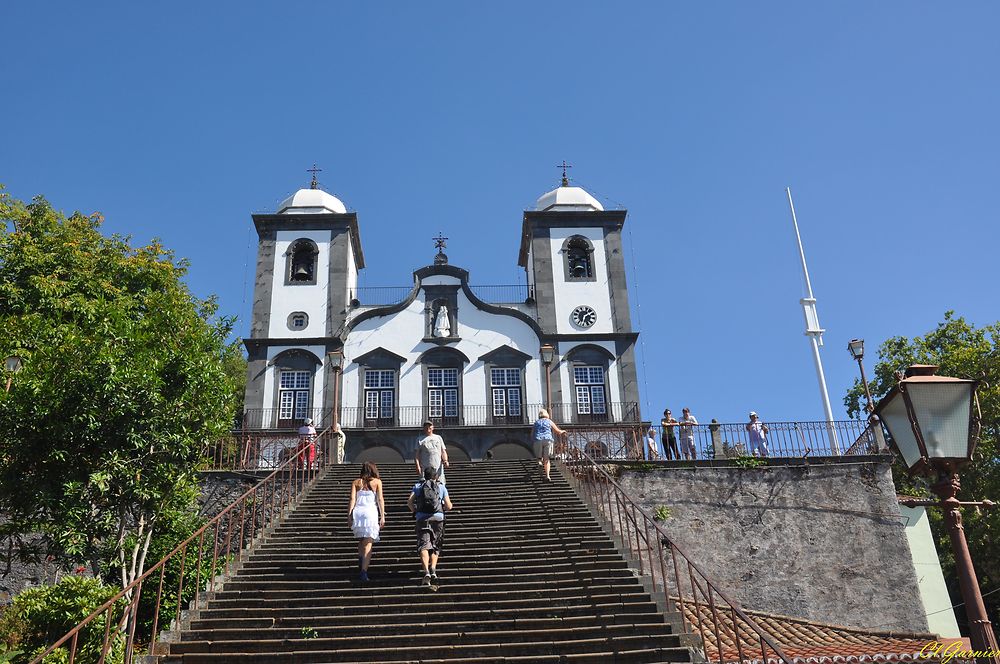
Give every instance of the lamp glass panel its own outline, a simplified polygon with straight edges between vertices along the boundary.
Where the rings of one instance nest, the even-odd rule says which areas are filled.
[[[878,413],[880,418],[887,428],[907,467],[910,468],[919,461],[922,456],[908,417],[904,400],[902,394],[897,393],[892,400],[885,404]]]
[[[20,370],[22,362],[20,357],[14,356],[10,356],[5,359],[5,367],[7,371],[12,372],[17,372]]]
[[[928,458],[967,458],[969,447],[969,430],[970,410],[973,386],[971,382],[919,383],[907,385],[909,394],[927,450]]]
[[[858,340],[849,342],[849,350],[853,358],[856,360],[863,357],[863,350],[864,346],[863,341]]]

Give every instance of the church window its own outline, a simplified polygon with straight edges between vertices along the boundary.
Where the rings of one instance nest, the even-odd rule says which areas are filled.
[[[365,369],[364,392],[365,420],[392,420],[394,416],[396,377],[395,369]]]
[[[569,238],[563,246],[565,274],[567,281],[593,281],[595,277],[593,259],[593,245],[586,237],[576,235]]]
[[[490,373],[491,377],[492,409],[494,417],[520,417],[522,413],[521,372],[520,368],[493,368]]]
[[[279,374],[279,421],[297,421],[309,417],[312,375],[309,371],[282,370]]]
[[[287,253],[287,276],[286,283],[302,285],[316,284],[318,249],[316,244],[311,240],[303,238],[295,241],[291,244]]]
[[[458,419],[458,368],[430,368],[427,373],[428,393],[428,414],[430,418]]]
[[[288,316],[288,328],[293,331],[304,330],[308,325],[308,315],[303,312],[294,312]]]
[[[574,382],[576,393],[577,414],[590,416],[596,419],[607,415],[607,407],[604,380],[604,368],[600,366],[574,366],[573,371]]]

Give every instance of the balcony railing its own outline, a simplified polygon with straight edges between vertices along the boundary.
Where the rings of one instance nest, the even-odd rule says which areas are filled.
[[[424,406],[406,406],[375,411],[360,407],[342,408],[339,422],[343,428],[419,428],[424,421],[431,420],[437,427],[458,426],[495,426],[530,425],[535,421],[539,410],[544,407],[540,404],[525,404],[513,413],[508,406],[507,410],[499,410],[489,405],[468,405],[449,410],[440,408],[433,410]],[[562,425],[606,423],[639,423],[639,405],[634,402],[607,402],[600,408],[600,412],[580,413],[578,405],[569,403],[552,405],[551,416],[556,423]]]
[[[881,429],[870,427],[867,422],[856,420],[845,421],[767,422],[768,432],[765,437],[766,447],[766,456],[777,457],[838,456],[874,454],[886,448]],[[714,423],[688,427],[674,426],[674,433],[682,458],[684,452],[682,439],[686,429],[690,429],[696,459],[730,458],[744,456],[765,456],[765,451],[752,445],[746,423]],[[654,426],[656,446],[662,458],[667,439],[664,435],[664,427]],[[649,453],[644,451],[645,458],[650,458]]]
[[[268,429],[296,429],[302,425],[304,419],[309,418],[313,420],[313,426],[319,429],[325,426],[325,422],[331,414],[328,410],[318,408],[289,410],[274,408],[266,409],[246,409],[240,428],[253,430]]]
[[[525,284],[515,284],[513,285],[481,285],[469,286],[477,298],[489,304],[522,304],[534,297],[534,288]],[[380,286],[376,287],[358,287],[351,291],[351,300],[357,302],[361,306],[387,306],[403,301],[413,291],[413,286]]]

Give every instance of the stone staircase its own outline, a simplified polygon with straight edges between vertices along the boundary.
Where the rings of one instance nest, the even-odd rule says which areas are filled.
[[[677,633],[572,487],[554,470],[552,483],[544,482],[534,461],[489,461],[452,464],[446,475],[455,510],[448,514],[444,550],[437,568],[441,583],[436,590],[419,585],[423,575],[415,548],[413,521],[405,502],[417,477],[412,464],[381,467],[388,521],[375,550],[368,583],[357,582],[356,541],[350,531],[346,514],[351,480],[358,475],[358,465],[332,466],[294,510],[285,516],[222,589],[209,595],[182,632],[175,634],[161,662],[396,662],[691,662],[690,637]]]

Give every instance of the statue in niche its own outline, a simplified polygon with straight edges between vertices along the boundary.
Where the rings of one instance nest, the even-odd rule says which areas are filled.
[[[433,333],[433,337],[451,337],[451,328],[448,309],[446,305],[442,304],[439,308],[435,318]]]

